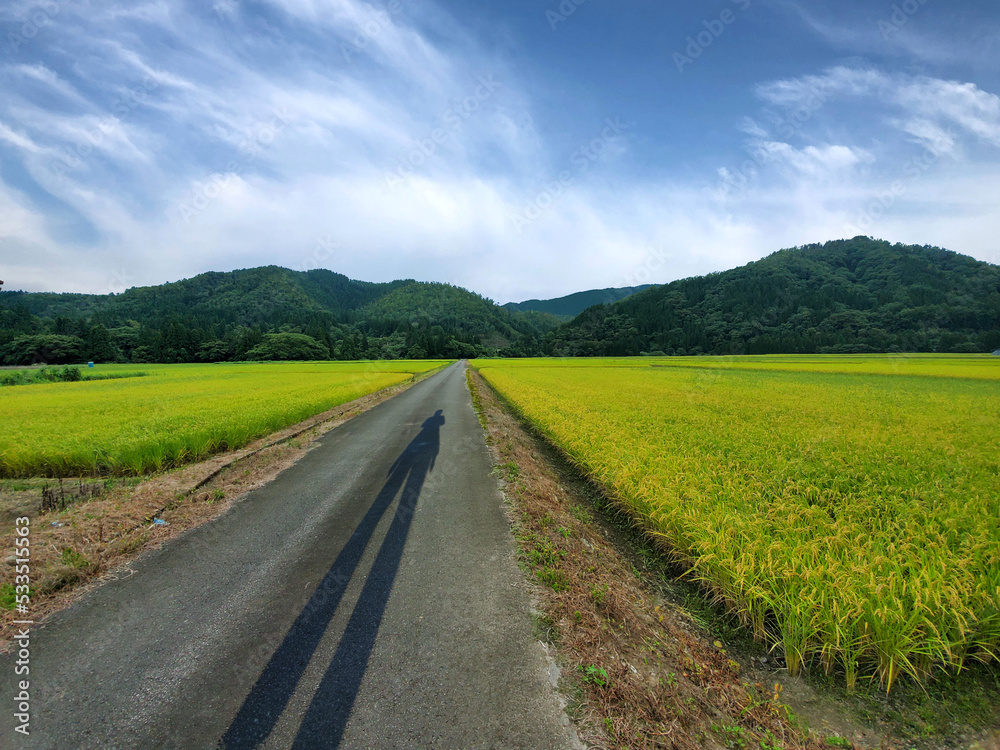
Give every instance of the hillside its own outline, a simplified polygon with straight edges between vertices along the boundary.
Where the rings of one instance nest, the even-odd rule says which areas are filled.
[[[338,359],[561,355],[730,354],[890,352],[895,351],[988,352],[1000,349],[1000,267],[938,248],[897,245],[864,237],[785,250],[741,268],[640,290],[608,289],[502,307],[477,294],[450,285],[403,280],[386,283],[361,282],[327,270],[298,272],[274,266],[207,274],[161,286],[130,289],[119,295],[0,292],[0,358],[6,365],[87,361],[152,362],[236,361],[268,351],[280,358],[298,350],[303,358],[324,355]],[[563,326],[556,317],[600,298],[617,300],[590,306]]]
[[[212,361],[240,359],[260,346],[267,334],[304,334],[314,339],[329,356],[342,359],[412,357],[467,357],[507,350],[515,354],[540,353],[540,338],[559,323],[505,310],[478,295],[456,287],[407,280],[382,283],[356,281],[327,270],[301,272],[270,266],[229,272],[213,272],[161,286],[133,288],[117,295],[97,295],[0,292],[0,354],[8,364],[77,362],[81,360],[149,362]],[[304,344],[303,353],[318,351]]]
[[[1000,267],[938,248],[900,245],[859,237],[854,239],[779,251],[762,260],[737,269],[654,287],[617,303],[589,309],[554,334],[548,341],[547,352],[558,355],[637,355],[641,353],[702,354],[839,353],[908,351],[923,352],[989,352],[1000,346]]]
[[[487,336],[499,335],[513,341],[526,334],[535,334],[554,329],[558,322],[545,326],[545,321],[514,313],[499,307],[492,301],[460,288],[446,284],[413,282],[405,283],[363,308],[360,312],[367,320],[406,320],[426,327],[439,326]]]
[[[610,288],[580,292],[558,298],[545,300],[533,299],[518,303],[507,303],[503,307],[512,311],[546,313],[563,322],[568,322],[588,308],[597,305],[608,305],[648,289],[651,285],[644,285],[634,287]]]
[[[96,321],[112,327],[133,319],[156,326],[177,316],[193,316],[200,324],[231,323],[242,325],[266,324],[292,316],[327,313],[342,316],[388,293],[402,283],[382,284],[355,281],[339,274],[324,270],[297,272],[274,266],[224,272],[211,272],[160,286],[132,288],[118,295],[95,295],[1,292],[0,302],[4,307],[22,304],[34,315],[44,318],[94,316]]]

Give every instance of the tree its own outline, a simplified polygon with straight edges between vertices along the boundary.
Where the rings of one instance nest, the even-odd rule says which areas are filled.
[[[261,343],[246,354],[246,359],[252,361],[299,361],[326,360],[330,359],[330,352],[326,347],[307,335],[294,333],[265,334]]]
[[[115,362],[121,353],[116,350],[112,343],[108,329],[99,324],[89,329],[86,339],[84,357],[91,361],[102,363]]]
[[[5,347],[4,358],[5,363],[9,365],[58,364],[80,363],[83,358],[84,341],[77,337],[47,334],[42,335],[22,337],[15,339]]]
[[[228,343],[218,339],[204,342],[200,347],[198,357],[201,362],[221,362],[229,360],[233,355],[234,351],[232,346]]]

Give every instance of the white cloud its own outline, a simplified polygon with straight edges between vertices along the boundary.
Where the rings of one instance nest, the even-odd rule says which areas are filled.
[[[327,267],[360,279],[417,278],[453,282],[503,301],[534,296],[554,296],[593,287],[664,281],[744,264],[781,247],[841,236],[872,199],[903,174],[907,148],[947,156],[907,186],[875,228],[890,239],[934,241],[996,261],[997,210],[982,196],[997,194],[990,160],[969,171],[962,159],[971,145],[996,144],[997,97],[971,84],[843,66],[815,75],[770,82],[756,89],[763,102],[788,113],[815,99],[820,109],[787,135],[747,118],[732,133],[761,158],[748,190],[708,192],[700,181],[650,173],[637,178],[625,167],[645,133],[605,139],[602,153],[582,170],[533,123],[539,104],[519,81],[516,66],[484,52],[447,24],[429,33],[415,23],[416,4],[379,26],[375,8],[355,0],[269,0],[288,24],[254,36],[238,3],[226,3],[206,21],[178,3],[151,2],[123,7],[65,1],[57,22],[33,43],[63,45],[75,61],[64,69],[49,60],[21,71],[0,104],[0,148],[20,159],[37,185],[0,188],[3,233],[0,244],[8,287],[101,292],[117,277],[135,284],[158,283],[206,271],[275,263],[294,268]],[[512,219],[566,168],[573,178],[536,220],[519,230]],[[43,108],[23,82],[39,85],[87,96],[74,107]],[[104,137],[61,178],[54,169],[59,154],[77,148],[99,130]],[[148,79],[147,97],[115,114],[115,102]],[[864,104],[867,122],[837,117],[844,101]],[[170,43],[156,49],[139,31],[151,29]],[[409,174],[391,189],[386,177],[402,165]],[[41,189],[65,208],[42,211]],[[493,75],[499,86],[480,96],[481,77]],[[948,188],[949,204],[933,203],[935,190]],[[75,239],[66,227],[75,222],[90,229]],[[737,169],[720,170],[731,187],[740,177]],[[873,138],[867,119],[879,122],[878,138]],[[305,26],[311,46],[294,37]],[[594,121],[595,137],[606,126]]]
[[[1000,145],[1000,96],[979,89],[975,84],[921,77],[907,81],[903,80],[893,95],[893,101],[905,110],[920,114],[929,119],[934,118],[957,125],[980,138],[995,145]]]
[[[756,148],[760,149],[767,161],[774,161],[792,168],[803,176],[828,179],[865,162],[871,161],[872,155],[863,149],[852,146],[825,144],[818,146],[809,146],[800,149],[784,142],[760,139],[755,142]]]
[[[0,139],[12,145],[31,153],[40,153],[44,150],[26,136],[13,130],[8,126],[0,121]]]
[[[933,121],[918,117],[897,121],[892,124],[912,136],[915,142],[922,145],[936,155],[954,155],[957,145],[955,136]]]
[[[943,128],[949,125],[958,127],[990,144],[1000,145],[1000,96],[983,90],[973,83],[896,73],[892,74],[876,69],[839,66],[830,69],[822,74],[775,81],[759,86],[756,91],[763,100],[772,104],[792,108],[802,105],[817,97],[824,102],[834,99],[864,100],[880,107],[891,106],[909,118],[920,118],[926,131],[928,125]],[[913,120],[888,120],[913,134]]]

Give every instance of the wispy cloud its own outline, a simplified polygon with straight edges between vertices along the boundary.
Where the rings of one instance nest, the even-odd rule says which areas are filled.
[[[930,151],[938,157],[882,214],[871,232],[902,240],[935,242],[999,261],[997,208],[982,197],[995,187],[1000,139],[1000,99],[985,88],[965,81],[914,75],[871,65],[839,65],[809,75],[766,81],[752,89],[766,112],[732,117],[731,148],[701,158],[722,172],[639,168],[658,123],[623,120],[623,133],[602,141],[562,137],[551,124],[554,109],[514,58],[486,48],[428,0],[401,0],[376,7],[360,0],[275,0],[198,6],[161,0],[122,5],[96,0],[63,0],[47,25],[0,68],[0,250],[7,287],[100,291],[119,283],[159,283],[209,270],[273,263],[306,268],[322,241],[324,266],[358,278],[377,280],[406,277],[451,281],[504,301],[628,282],[655,257],[658,281],[732,267],[784,246],[843,236],[872,199],[906,176],[908,160]],[[559,196],[526,226],[511,221],[555,182],[561,181]],[[611,105],[576,126],[595,137],[622,114]],[[29,5],[0,6],[0,22],[17,29]],[[948,203],[933,199],[947,189]]]
[[[954,126],[990,144],[1000,145],[1000,96],[983,90],[973,83],[896,73],[892,74],[872,68],[836,67],[821,74],[769,82],[758,87],[758,94],[764,101],[785,107],[796,108],[818,94],[825,100],[849,98],[878,105],[883,114],[894,109],[903,115],[902,119],[883,121],[901,128],[912,135],[920,133],[930,136],[932,128],[942,131]],[[939,133],[932,137],[940,143],[941,138]]]
[[[976,66],[994,66],[1000,46],[1000,23],[983,13],[961,12],[951,4],[912,0],[882,3],[827,3],[820,0],[764,0],[771,6],[798,20],[802,25],[834,49],[870,57],[897,58],[937,65],[964,63]]]

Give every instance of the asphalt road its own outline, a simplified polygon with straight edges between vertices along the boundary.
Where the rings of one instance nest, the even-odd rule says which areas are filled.
[[[460,362],[333,430],[296,465],[246,497],[223,516],[140,558],[131,568],[31,632],[31,737],[13,732],[14,656],[0,657],[4,704],[0,726],[0,747],[65,748],[529,748],[533,750],[579,747],[552,686],[551,670],[540,645],[533,639],[528,596],[521,582],[502,505]]]

